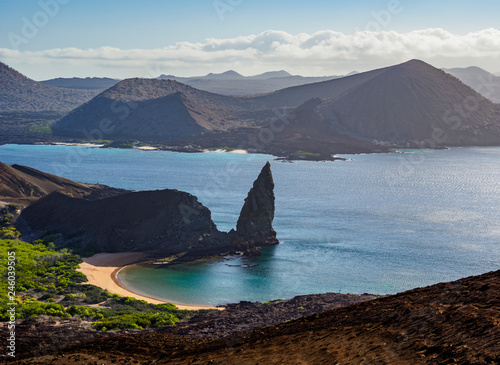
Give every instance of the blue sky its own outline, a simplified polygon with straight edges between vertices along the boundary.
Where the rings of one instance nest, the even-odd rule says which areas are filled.
[[[180,75],[192,75],[223,71],[234,63],[240,73],[267,71],[271,67],[309,74],[336,74],[347,72],[348,60],[354,57],[332,53],[332,62],[314,65],[309,69],[299,66],[299,62],[286,62],[285,54],[253,49],[254,58],[249,56],[250,52],[238,55],[227,51],[230,56],[217,58],[191,54],[192,60],[177,49],[169,49],[166,57],[152,56],[145,60],[137,53],[129,55],[121,51],[139,49],[148,52],[176,46],[183,42],[189,43],[192,49],[196,44],[212,44],[207,39],[235,40],[239,37],[257,36],[270,30],[282,32],[292,36],[303,34],[313,35],[318,32],[327,30],[349,36],[363,31],[392,32],[403,35],[413,31],[439,28],[456,37],[461,37],[487,29],[500,29],[500,2],[496,0],[465,1],[395,0],[329,0],[296,1],[228,0],[154,1],[100,0],[2,0],[0,7],[0,59],[31,77],[38,79],[60,76],[105,76],[122,77],[143,76],[145,68],[152,68]],[[499,59],[497,54],[489,55],[487,60],[477,53],[478,64],[494,72],[500,71],[494,68]],[[451,55],[440,57],[441,67],[464,66],[468,56],[459,60]],[[87,61],[87,68],[82,68],[74,53],[57,54],[48,52],[56,49],[77,49]],[[360,70],[383,65],[384,61],[378,56],[370,62],[351,62],[352,66]],[[107,47],[107,55],[90,55],[83,51]],[[36,35],[24,33],[26,21],[35,25]],[[412,52],[405,52],[397,57],[387,57],[386,66]],[[336,67],[331,65],[338,55],[344,60]],[[255,63],[260,58],[266,58],[260,69]],[[285,37],[275,42],[296,42]],[[111,56],[108,48],[112,48],[118,56]],[[460,39],[461,44],[468,44],[469,40]],[[497,37],[490,32],[488,38]],[[358,40],[350,38],[345,42]],[[117,59],[126,60],[120,64]],[[424,54],[416,52],[416,56]]]

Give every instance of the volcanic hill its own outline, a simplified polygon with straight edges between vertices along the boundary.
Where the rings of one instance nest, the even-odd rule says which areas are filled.
[[[350,90],[340,97],[326,102],[318,108],[319,112],[334,129],[360,139],[375,139],[398,144],[410,143],[427,144],[429,148],[438,145],[456,146],[500,144],[500,106],[493,103],[452,76],[421,61],[414,60],[389,68],[372,79]]]
[[[87,90],[81,90],[62,88],[46,85],[40,83],[28,78],[0,61],[0,112],[7,112],[22,111],[29,112],[52,111],[67,112],[90,100],[97,95],[97,91]]]
[[[81,137],[92,131],[100,131],[105,138],[117,139],[122,138],[132,138],[144,140],[166,141],[175,139],[199,136],[206,132],[215,131],[222,131],[246,126],[245,120],[247,116],[249,107],[243,105],[245,100],[220,95],[202,91],[172,80],[149,79],[127,79],[102,93],[89,102],[74,110],[62,119],[54,126],[54,130],[57,134]]]

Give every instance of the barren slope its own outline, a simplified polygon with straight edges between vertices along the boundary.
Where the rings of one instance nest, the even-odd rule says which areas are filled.
[[[30,79],[4,64],[0,62],[0,111],[4,112],[19,111],[62,111],[67,112],[93,98],[98,92],[91,90],[79,90],[55,87],[42,84]]]
[[[351,90],[344,95],[320,107],[321,113],[328,122],[338,130],[359,138],[375,139],[397,143],[418,142],[429,140],[437,145],[483,145],[500,143],[500,108],[452,76],[421,61],[413,60],[406,63],[386,69],[383,73]]]

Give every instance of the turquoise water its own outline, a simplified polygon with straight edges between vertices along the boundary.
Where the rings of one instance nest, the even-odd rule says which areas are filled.
[[[260,258],[233,258],[227,261],[197,265],[180,265],[167,268],[156,265],[152,267],[133,266],[122,271],[118,280],[135,291],[180,303],[205,304],[215,305],[242,300],[265,301],[290,298],[300,294],[329,292],[374,293],[391,293],[500,269],[500,148],[458,148],[438,151],[408,151],[404,153],[346,156],[350,161],[285,163],[271,161],[275,182],[276,205],[275,228],[282,244],[265,250]],[[30,146],[0,145],[0,161],[27,165],[75,180],[137,190],[175,188],[192,193],[213,212],[212,218],[221,230],[233,229],[246,194],[266,161],[274,157],[262,155],[241,155],[224,153],[188,154],[59,146]]]

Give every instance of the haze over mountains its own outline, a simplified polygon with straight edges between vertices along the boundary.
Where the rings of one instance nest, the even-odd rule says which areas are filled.
[[[174,80],[202,90],[224,95],[245,96],[268,93],[285,88],[335,79],[354,75],[358,72],[352,72],[344,76],[306,77],[298,75],[292,75],[284,70],[267,72],[253,76],[244,76],[232,70],[218,74],[212,73],[205,76],[181,77],[162,74],[157,79],[165,79]],[[454,76],[473,89],[495,103],[500,103],[500,75],[493,74],[475,66],[464,68],[442,69],[446,72]],[[119,79],[93,77],[75,78],[59,78],[41,81],[41,84],[64,88],[91,90],[99,90],[103,91],[117,84]]]
[[[472,66],[465,68],[460,68],[444,69],[444,71],[454,76],[467,85],[490,100],[496,103],[500,103],[500,76],[492,74],[478,67]]]
[[[311,77],[305,77],[296,75],[292,75],[285,71],[274,71],[268,72],[258,75],[246,77],[232,70],[219,74],[211,73],[202,77],[178,77],[171,75],[160,75],[158,79],[168,79],[178,81],[198,89],[220,94],[224,95],[243,96],[253,95],[267,93],[289,87],[318,82],[339,78],[339,76]]]
[[[323,81],[340,77],[338,76],[312,77],[294,76],[285,71],[273,71],[253,76],[246,77],[234,71],[230,70],[219,74],[211,73],[205,76],[185,77],[179,77],[172,75],[161,74],[157,79],[165,79],[177,81],[201,90],[207,91],[224,95],[244,96],[267,93],[288,87]],[[42,84],[65,88],[79,89],[98,90],[104,91],[122,80],[107,78],[86,77],[88,78],[58,78],[49,80],[41,81]]]

